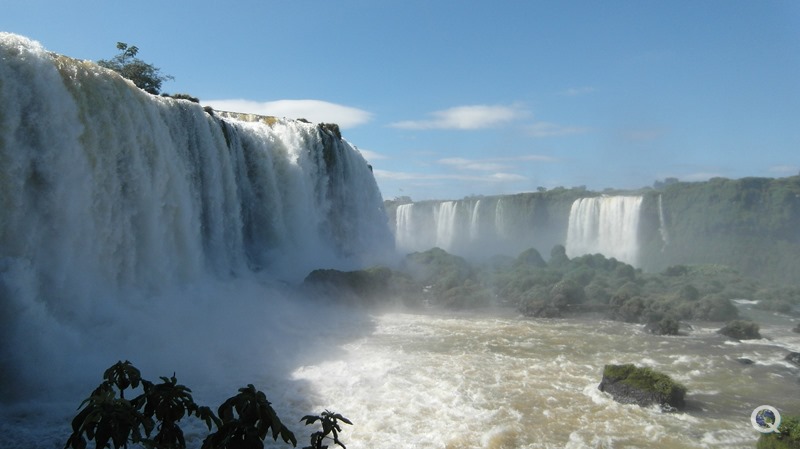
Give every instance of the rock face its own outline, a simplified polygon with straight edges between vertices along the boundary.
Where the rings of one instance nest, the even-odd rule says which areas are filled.
[[[785,360],[798,366],[800,366],[800,353],[798,352],[791,352],[785,356]]]
[[[668,376],[646,367],[641,368],[630,364],[623,365],[605,365],[602,380],[598,388],[602,391],[609,393],[618,402],[625,404],[636,404],[641,406],[660,405],[665,411],[682,410],[685,406],[684,397],[687,389],[682,385],[674,381]]]

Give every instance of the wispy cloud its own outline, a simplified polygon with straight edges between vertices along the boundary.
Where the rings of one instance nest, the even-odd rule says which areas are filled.
[[[536,155],[522,155],[524,156],[491,158],[481,159],[451,158],[438,159],[437,163],[459,170],[488,171],[495,171],[512,170],[519,162],[554,162],[558,160],[550,156]]]
[[[470,130],[491,128],[526,117],[530,114],[520,107],[500,105],[469,105],[455,107],[430,113],[431,118],[424,120],[411,120],[392,123],[390,126],[402,129],[449,129]]]
[[[440,164],[445,165],[460,170],[492,171],[505,170],[509,168],[507,164],[502,164],[485,160],[472,160],[461,158],[447,158],[436,161]]]
[[[520,181],[528,180],[526,177],[518,174],[498,172],[485,175],[471,175],[455,173],[425,173],[405,172],[391,171],[375,169],[374,172],[375,177],[382,180],[417,181],[448,180],[479,182],[488,182],[492,183],[497,182]]]
[[[563,91],[559,92],[561,95],[568,96],[577,96],[589,94],[595,92],[596,88],[587,86],[583,86],[581,87],[577,87],[569,88]]]
[[[796,174],[800,172],[800,167],[791,165],[779,165],[775,166],[769,167],[769,171],[773,173],[785,175],[791,175]]]
[[[534,123],[526,127],[527,131],[531,136],[539,138],[546,137],[564,136],[568,135],[581,134],[589,132],[591,128],[584,127],[561,125],[555,123],[542,121]]]
[[[362,154],[365,159],[370,160],[380,160],[389,159],[389,157],[383,154],[376,152],[359,148],[356,149]]]
[[[225,99],[221,100],[202,101],[202,103],[216,109],[228,111],[291,118],[303,118],[316,123],[326,122],[336,123],[342,128],[352,128],[369,122],[372,118],[372,114],[361,109],[320,100],[307,99],[297,100],[283,100],[260,102],[242,99]]]

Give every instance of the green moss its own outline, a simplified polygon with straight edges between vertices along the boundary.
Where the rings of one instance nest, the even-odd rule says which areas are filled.
[[[615,380],[640,390],[655,392],[663,395],[666,397],[671,397],[677,394],[683,396],[687,390],[685,386],[671,379],[668,375],[655,371],[648,367],[637,367],[632,364],[625,364],[621,365],[605,365],[603,376],[611,380]]]
[[[800,449],[800,417],[796,416],[782,416],[781,423],[778,429],[779,433],[762,434],[757,443],[756,449]]]

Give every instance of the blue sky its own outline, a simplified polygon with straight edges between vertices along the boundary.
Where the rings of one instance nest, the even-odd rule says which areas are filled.
[[[689,181],[713,177],[784,176],[800,173],[800,1],[582,1],[292,0],[191,1],[45,0],[3,0],[0,29],[38,40],[46,49],[81,59],[112,58],[117,40],[140,47],[139,56],[175,78],[162,86],[165,92],[190,94],[219,109],[231,109],[341,124],[344,137],[360,149],[371,163],[385,199],[406,195],[416,200],[533,191],[538,187],[639,188],[670,176]]]

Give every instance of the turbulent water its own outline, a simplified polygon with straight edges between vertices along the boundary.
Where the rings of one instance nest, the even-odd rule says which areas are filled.
[[[343,439],[349,448],[666,448],[753,448],[759,434],[750,425],[751,410],[764,404],[795,412],[800,408],[800,386],[797,368],[782,360],[787,351],[800,349],[800,335],[791,333],[786,318],[762,326],[763,340],[733,343],[714,333],[716,328],[697,323],[689,336],[665,337],[644,333],[639,325],[582,319],[528,320],[505,314],[433,314],[395,313],[376,316],[374,333],[343,345],[341,358],[296,369],[294,379],[310,382],[300,393],[314,396],[318,409],[327,407],[341,412],[356,424],[346,427]],[[684,413],[663,413],[658,409],[619,404],[596,389],[606,363],[642,363],[664,372],[688,386],[687,409]],[[757,363],[745,367],[736,358],[750,358]]]

